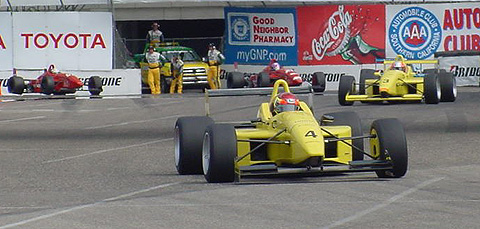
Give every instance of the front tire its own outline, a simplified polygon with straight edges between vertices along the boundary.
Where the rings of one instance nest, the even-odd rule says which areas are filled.
[[[42,78],[41,85],[41,89],[43,94],[49,95],[53,93],[54,91],[55,84],[54,80],[52,76],[45,76]]]
[[[202,150],[203,138],[206,128],[215,122],[210,117],[202,116],[193,116],[191,117],[182,117],[178,119],[175,125],[175,135],[174,139],[175,147],[175,165],[179,174],[185,175],[186,174],[202,174]]]
[[[227,88],[242,88],[246,85],[243,73],[237,72],[229,72],[227,75]]]
[[[210,183],[233,182],[235,178],[235,157],[237,153],[237,144],[235,128],[231,125],[227,124],[213,124],[209,126],[205,132],[204,137],[202,151],[203,160],[202,161],[203,172],[206,180]]]
[[[441,97],[440,101],[443,102],[453,102],[455,101],[457,96],[456,79],[453,75],[452,73],[448,72],[441,71],[439,74],[439,78],[441,90]]]
[[[432,73],[425,75],[424,82],[424,95],[425,103],[430,104],[438,104],[440,100],[441,96],[441,91],[440,82],[437,74],[433,73]]]
[[[345,75],[347,76],[342,76],[340,79],[339,85],[338,96],[338,100],[341,106],[348,106],[353,105],[354,102],[352,101],[346,101],[346,96],[349,94],[354,94],[355,90],[355,80],[353,76]]]
[[[260,72],[257,77],[257,86],[260,87],[269,87],[271,85],[270,78],[269,74],[266,72]]]
[[[325,76],[323,72],[314,72],[312,76],[312,87],[314,92],[324,92],[326,87],[326,83]]]
[[[13,76],[11,77],[10,77],[7,83],[9,93],[18,94],[20,95],[24,93],[25,87],[24,79],[21,77],[17,76]]]
[[[377,176],[381,178],[400,178],[406,174],[408,165],[408,157],[406,137],[402,124],[396,119],[391,118],[389,119],[383,119],[375,120],[372,124],[370,132],[371,135],[375,135],[376,137],[370,139],[370,148],[374,157],[379,160],[386,160],[392,163],[392,170],[380,170],[376,171]]]
[[[351,127],[351,137],[363,135],[362,125],[361,121],[359,117],[355,112],[351,111],[345,112],[338,112],[325,114],[333,117],[333,122],[328,123],[327,121],[324,125],[329,126],[340,126],[345,125]],[[356,139],[352,141],[352,145],[361,150],[358,150],[352,147],[353,156],[352,154],[352,160],[364,160],[364,153],[362,152],[364,149],[364,143],[363,139]]]
[[[99,95],[103,90],[103,86],[102,79],[98,76],[91,76],[88,81],[88,89],[91,95]]]

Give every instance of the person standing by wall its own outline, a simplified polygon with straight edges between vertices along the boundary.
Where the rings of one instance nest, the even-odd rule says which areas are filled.
[[[212,89],[217,89],[221,87],[220,78],[220,72],[221,70],[219,66],[224,62],[225,58],[223,54],[219,51],[218,51],[213,43],[209,43],[209,50],[207,55],[208,57],[209,70],[207,79],[210,87]]]
[[[172,73],[173,79],[170,88],[170,94],[171,94],[175,93],[175,89],[178,88],[177,91],[177,93],[182,94],[183,86],[183,69],[184,63],[180,57],[174,56],[172,59],[171,63],[172,65],[173,75]]]
[[[146,39],[147,40],[147,44],[151,45],[155,45],[159,43],[163,43],[164,41],[164,37],[163,32],[159,30],[159,25],[157,22],[153,22],[155,23],[152,23],[152,29],[148,31]]]
[[[161,89],[160,80],[160,69],[162,65],[164,58],[161,54],[155,51],[153,46],[150,46],[148,52],[145,57],[148,63],[149,68],[148,75],[148,84],[151,90],[151,94],[160,94],[161,92],[160,87]]]

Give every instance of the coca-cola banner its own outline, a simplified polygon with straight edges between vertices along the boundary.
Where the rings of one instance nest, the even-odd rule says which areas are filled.
[[[13,50],[12,45],[12,24],[11,17],[10,13],[8,13],[0,12],[0,70],[11,70],[12,68],[12,55],[13,57],[12,50]]]
[[[113,44],[112,27],[112,14],[109,12],[21,12],[12,14],[13,28],[12,34],[13,44],[13,63],[14,67],[22,69],[42,69],[53,63],[59,67],[66,70],[112,70],[112,48]]]
[[[387,29],[388,33],[387,38],[387,57],[393,57],[398,54],[404,55],[407,59],[430,59],[434,57],[434,53],[438,51],[475,50],[480,50],[480,7],[478,3],[473,3],[469,4],[463,3],[461,4],[436,4],[414,5],[391,5],[387,6]]]
[[[298,29],[298,35],[299,39],[298,48],[298,61],[300,65],[337,65],[370,64],[375,63],[375,58],[385,58],[385,5],[322,5],[320,6],[303,6],[297,7]]]
[[[479,86],[480,68],[480,55],[475,56],[451,56],[439,57],[439,62],[440,68],[444,69],[453,73],[456,78],[457,86]]]
[[[297,56],[296,19],[295,8],[233,8],[227,7],[225,8],[226,36],[225,53],[227,65],[236,62],[243,64],[268,64],[271,59],[275,59],[284,65],[297,65]]]

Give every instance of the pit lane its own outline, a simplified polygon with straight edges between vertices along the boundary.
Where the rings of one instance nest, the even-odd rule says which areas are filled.
[[[0,104],[0,138],[2,142],[0,150],[0,228],[368,228],[476,228],[479,223],[480,175],[478,141],[480,134],[479,87],[460,88],[457,102],[434,105],[419,104],[371,105],[356,103],[351,108],[338,105],[336,94],[314,95],[314,111],[319,118],[322,113],[351,110],[356,111],[362,119],[364,131],[368,131],[371,121],[386,117],[398,117],[406,129],[409,152],[409,172],[402,179],[378,179],[374,173],[364,173],[314,177],[297,177],[245,179],[239,184],[207,184],[202,176],[181,176],[176,173],[173,156],[173,128],[176,118],[185,115],[204,115],[203,93],[195,91],[182,95],[169,95],[134,97],[85,99],[58,98],[52,99],[13,99]],[[257,105],[269,97],[248,96],[244,97],[213,98],[209,106],[215,120],[222,121],[249,120],[255,118]]]

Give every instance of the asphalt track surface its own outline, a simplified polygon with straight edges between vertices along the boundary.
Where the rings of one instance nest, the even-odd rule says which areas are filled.
[[[88,99],[44,99],[4,100],[0,105],[0,228],[245,228],[477,228],[480,223],[480,148],[480,87],[459,88],[457,102],[434,105],[419,104],[369,105],[357,103],[351,107],[339,107],[336,94],[314,95],[315,114],[319,117],[322,113],[353,110],[362,118],[364,131],[368,131],[372,121],[379,118],[394,117],[400,119],[406,130],[409,154],[409,171],[402,179],[380,179],[373,173],[344,174],[335,176],[267,178],[243,179],[240,183],[208,184],[201,175],[180,176],[175,172],[173,147],[173,125],[179,116],[204,114],[204,97],[200,92],[191,92],[182,96],[163,95],[159,96]],[[260,96],[213,98],[210,106],[215,120],[220,121],[249,120],[255,118],[257,105],[269,98]]]

